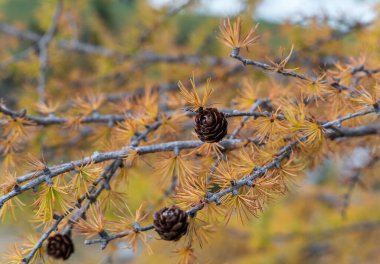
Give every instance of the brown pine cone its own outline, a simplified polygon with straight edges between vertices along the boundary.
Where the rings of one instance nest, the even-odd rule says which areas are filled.
[[[219,142],[227,133],[227,129],[228,123],[225,117],[224,113],[220,112],[215,108],[199,108],[197,115],[195,117],[195,131],[198,137],[201,141],[211,143],[215,142]]]
[[[172,206],[170,209],[166,207],[161,209],[154,214],[154,220],[153,224],[156,231],[160,236],[163,240],[175,241],[179,240],[187,232],[188,224],[188,217],[185,211],[182,210],[176,206]]]
[[[57,233],[57,234],[53,236],[48,238],[47,251],[48,255],[56,259],[60,259],[67,260],[74,251],[74,245],[71,238],[67,235],[63,235],[59,233]]]

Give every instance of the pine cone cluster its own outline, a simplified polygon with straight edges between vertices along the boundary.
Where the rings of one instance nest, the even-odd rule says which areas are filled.
[[[161,209],[154,214],[154,220],[153,224],[156,231],[160,236],[163,240],[175,241],[179,240],[187,231],[188,225],[188,218],[187,213],[176,206],[172,206],[170,209],[166,207]]]
[[[67,260],[74,251],[74,245],[72,239],[67,235],[63,235],[59,233],[58,233],[53,236],[48,238],[47,251],[48,255],[56,259],[60,259]]]
[[[201,141],[210,143],[219,142],[227,133],[227,129],[228,123],[225,117],[224,113],[220,112],[215,108],[199,108],[197,115],[195,117],[195,131],[198,137]]]

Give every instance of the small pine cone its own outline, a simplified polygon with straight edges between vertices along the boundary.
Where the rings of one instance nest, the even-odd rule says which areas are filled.
[[[153,224],[156,231],[160,236],[163,240],[175,241],[179,240],[187,231],[188,225],[188,218],[187,213],[176,206],[172,206],[170,209],[166,207],[161,209],[154,214],[154,220]]]
[[[228,123],[225,117],[224,113],[220,112],[215,108],[199,108],[197,115],[195,117],[195,131],[198,137],[201,141],[211,143],[215,142],[219,142],[227,133],[227,129]]]
[[[59,233],[57,233],[57,234],[53,236],[48,238],[47,251],[48,255],[55,258],[56,259],[60,259],[67,260],[74,251],[74,245],[71,238],[67,235],[63,235]]]

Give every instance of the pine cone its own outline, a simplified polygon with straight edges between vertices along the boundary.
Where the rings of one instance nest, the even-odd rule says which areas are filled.
[[[166,207],[161,209],[154,214],[154,220],[153,224],[156,231],[160,236],[163,240],[175,241],[179,240],[187,231],[188,225],[188,217],[185,211],[182,210],[176,206],[172,206],[170,209]]]
[[[71,238],[67,235],[63,235],[59,233],[57,233],[57,234],[53,236],[48,238],[47,251],[48,255],[53,257],[56,259],[60,259],[67,260],[74,251],[74,246]]]
[[[224,113],[220,112],[215,108],[200,108],[195,118],[195,132],[197,133],[198,137],[201,141],[211,143],[215,142],[219,142],[227,133],[227,127],[228,123],[224,115]]]

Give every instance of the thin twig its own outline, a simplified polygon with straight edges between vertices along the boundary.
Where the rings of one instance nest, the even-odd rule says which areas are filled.
[[[239,55],[239,49],[235,48],[231,53],[230,55],[231,57],[240,61],[245,65],[249,65],[262,69],[262,70],[294,78],[302,80],[310,80],[314,79],[310,76],[305,75],[291,70],[283,69],[275,69],[274,71],[274,67],[269,65],[268,64],[253,60],[248,59],[243,57]],[[331,82],[327,81],[328,80],[324,80],[319,82],[322,84],[326,84],[329,85],[334,88],[341,90],[349,90],[349,88],[335,81]]]
[[[254,117],[258,117],[260,114],[256,112],[256,109],[266,102],[268,102],[268,99],[258,99],[252,106],[249,111]],[[233,132],[228,138],[231,139],[236,137],[240,131],[244,126],[247,121],[248,121],[250,116],[249,115],[245,115],[240,124]],[[235,112],[231,114],[226,114],[226,117],[237,116],[235,115],[239,113],[235,113]],[[246,114],[248,114],[247,112]]]
[[[46,84],[46,78],[48,58],[48,46],[53,37],[57,30],[59,19],[62,12],[63,6],[63,0],[58,0],[56,9],[54,14],[52,18],[52,22],[50,27],[37,43],[39,59],[40,66],[39,67],[39,72],[38,85],[37,89],[39,96],[39,101],[43,104],[46,100],[45,88]]]
[[[30,123],[26,123],[25,126],[47,126],[67,124],[73,119],[71,118],[60,117],[53,115],[45,117],[33,116],[27,114],[26,110],[16,111],[8,108],[4,105],[0,105],[0,112],[12,118],[21,118],[27,121],[30,121]],[[128,114],[109,114],[103,115],[96,113],[91,115],[80,117],[78,121],[81,124],[101,124],[112,125],[124,121],[124,120],[133,118],[134,117]],[[242,112],[230,109],[221,109],[221,111],[225,113],[225,118],[242,117],[270,117],[272,114],[266,111],[262,112],[248,111],[250,112]],[[279,113],[276,118],[283,120],[285,117]],[[196,114],[192,112],[186,112],[186,115],[190,117]],[[168,115],[173,114],[173,111],[169,111],[164,113]]]
[[[360,181],[360,178],[363,170],[375,165],[379,160],[380,162],[380,156],[374,156],[376,157],[372,157],[368,164],[362,168],[358,169],[355,174],[351,177],[349,179],[349,185],[346,193],[344,194],[343,199],[343,205],[341,211],[341,215],[343,219],[347,219],[347,211],[350,205],[352,195],[354,190],[356,186]],[[379,134],[380,132],[380,124],[379,127]]]

